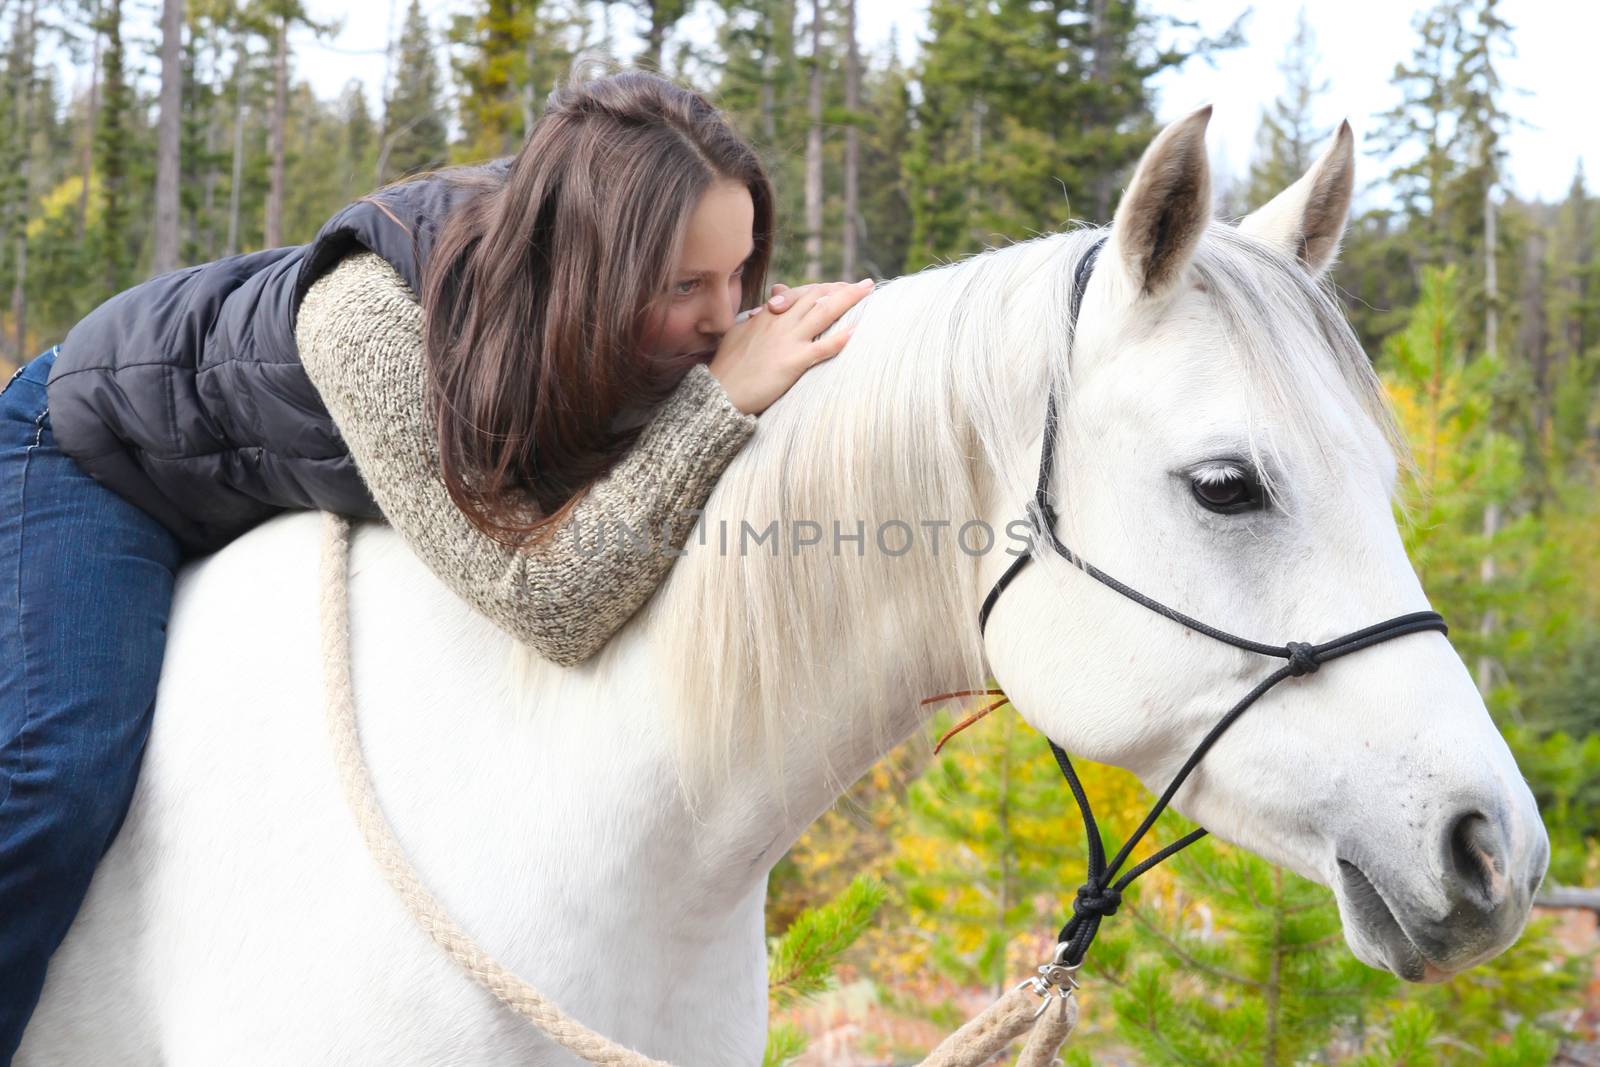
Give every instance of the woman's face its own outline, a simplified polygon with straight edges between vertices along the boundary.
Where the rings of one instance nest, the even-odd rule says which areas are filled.
[[[754,250],[753,234],[754,206],[748,189],[740,182],[722,179],[705,191],[688,221],[681,252],[670,276],[668,291],[660,299],[655,328],[645,339],[646,352],[655,357],[670,357],[700,352],[709,360],[720,339],[732,325],[742,302],[743,269]]]

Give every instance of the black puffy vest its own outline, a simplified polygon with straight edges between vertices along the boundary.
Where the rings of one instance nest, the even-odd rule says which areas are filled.
[[[237,255],[155,277],[107,300],[72,328],[61,343],[48,384],[49,417],[59,446],[88,473],[162,522],[192,555],[211,552],[282,509],[314,508],[373,519],[381,516],[320,397],[303,370],[293,333],[297,310],[309,286],[352,249],[367,248],[390,262],[416,295],[438,226],[468,191],[442,175],[402,183],[349,205],[326,222],[310,244]],[[483,167],[503,179],[510,157]]]

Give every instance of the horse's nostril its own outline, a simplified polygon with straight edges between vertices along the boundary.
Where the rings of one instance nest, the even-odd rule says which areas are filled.
[[[1506,865],[1504,838],[1497,823],[1474,809],[1452,820],[1447,837],[1448,870],[1458,881],[1457,890],[1471,902],[1486,911],[1492,910],[1500,904],[1506,893]]]

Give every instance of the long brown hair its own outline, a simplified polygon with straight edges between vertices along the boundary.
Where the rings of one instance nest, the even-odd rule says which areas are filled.
[[[611,432],[616,415],[662,401],[698,358],[653,358],[641,349],[646,330],[669,286],[688,220],[703,193],[720,178],[740,181],[754,201],[754,253],[743,274],[743,306],[760,301],[772,244],[774,193],[757,155],[705,98],[656,74],[632,71],[595,78],[576,68],[569,83],[552,94],[501,184],[489,184],[445,219],[425,269],[422,298],[430,412],[436,420],[443,479],[455,503],[489,536],[513,545],[553,530],[587,489],[632,445],[641,428]]]

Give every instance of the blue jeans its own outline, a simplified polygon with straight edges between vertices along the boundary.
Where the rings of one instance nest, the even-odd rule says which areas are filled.
[[[46,383],[57,350],[51,349],[22,367],[0,394],[0,1064],[9,1064],[40,993],[49,956],[61,942],[83,899],[96,864],[113,840],[127,811],[149,730],[181,545],[157,520],[88,476],[56,446],[48,413]]]

